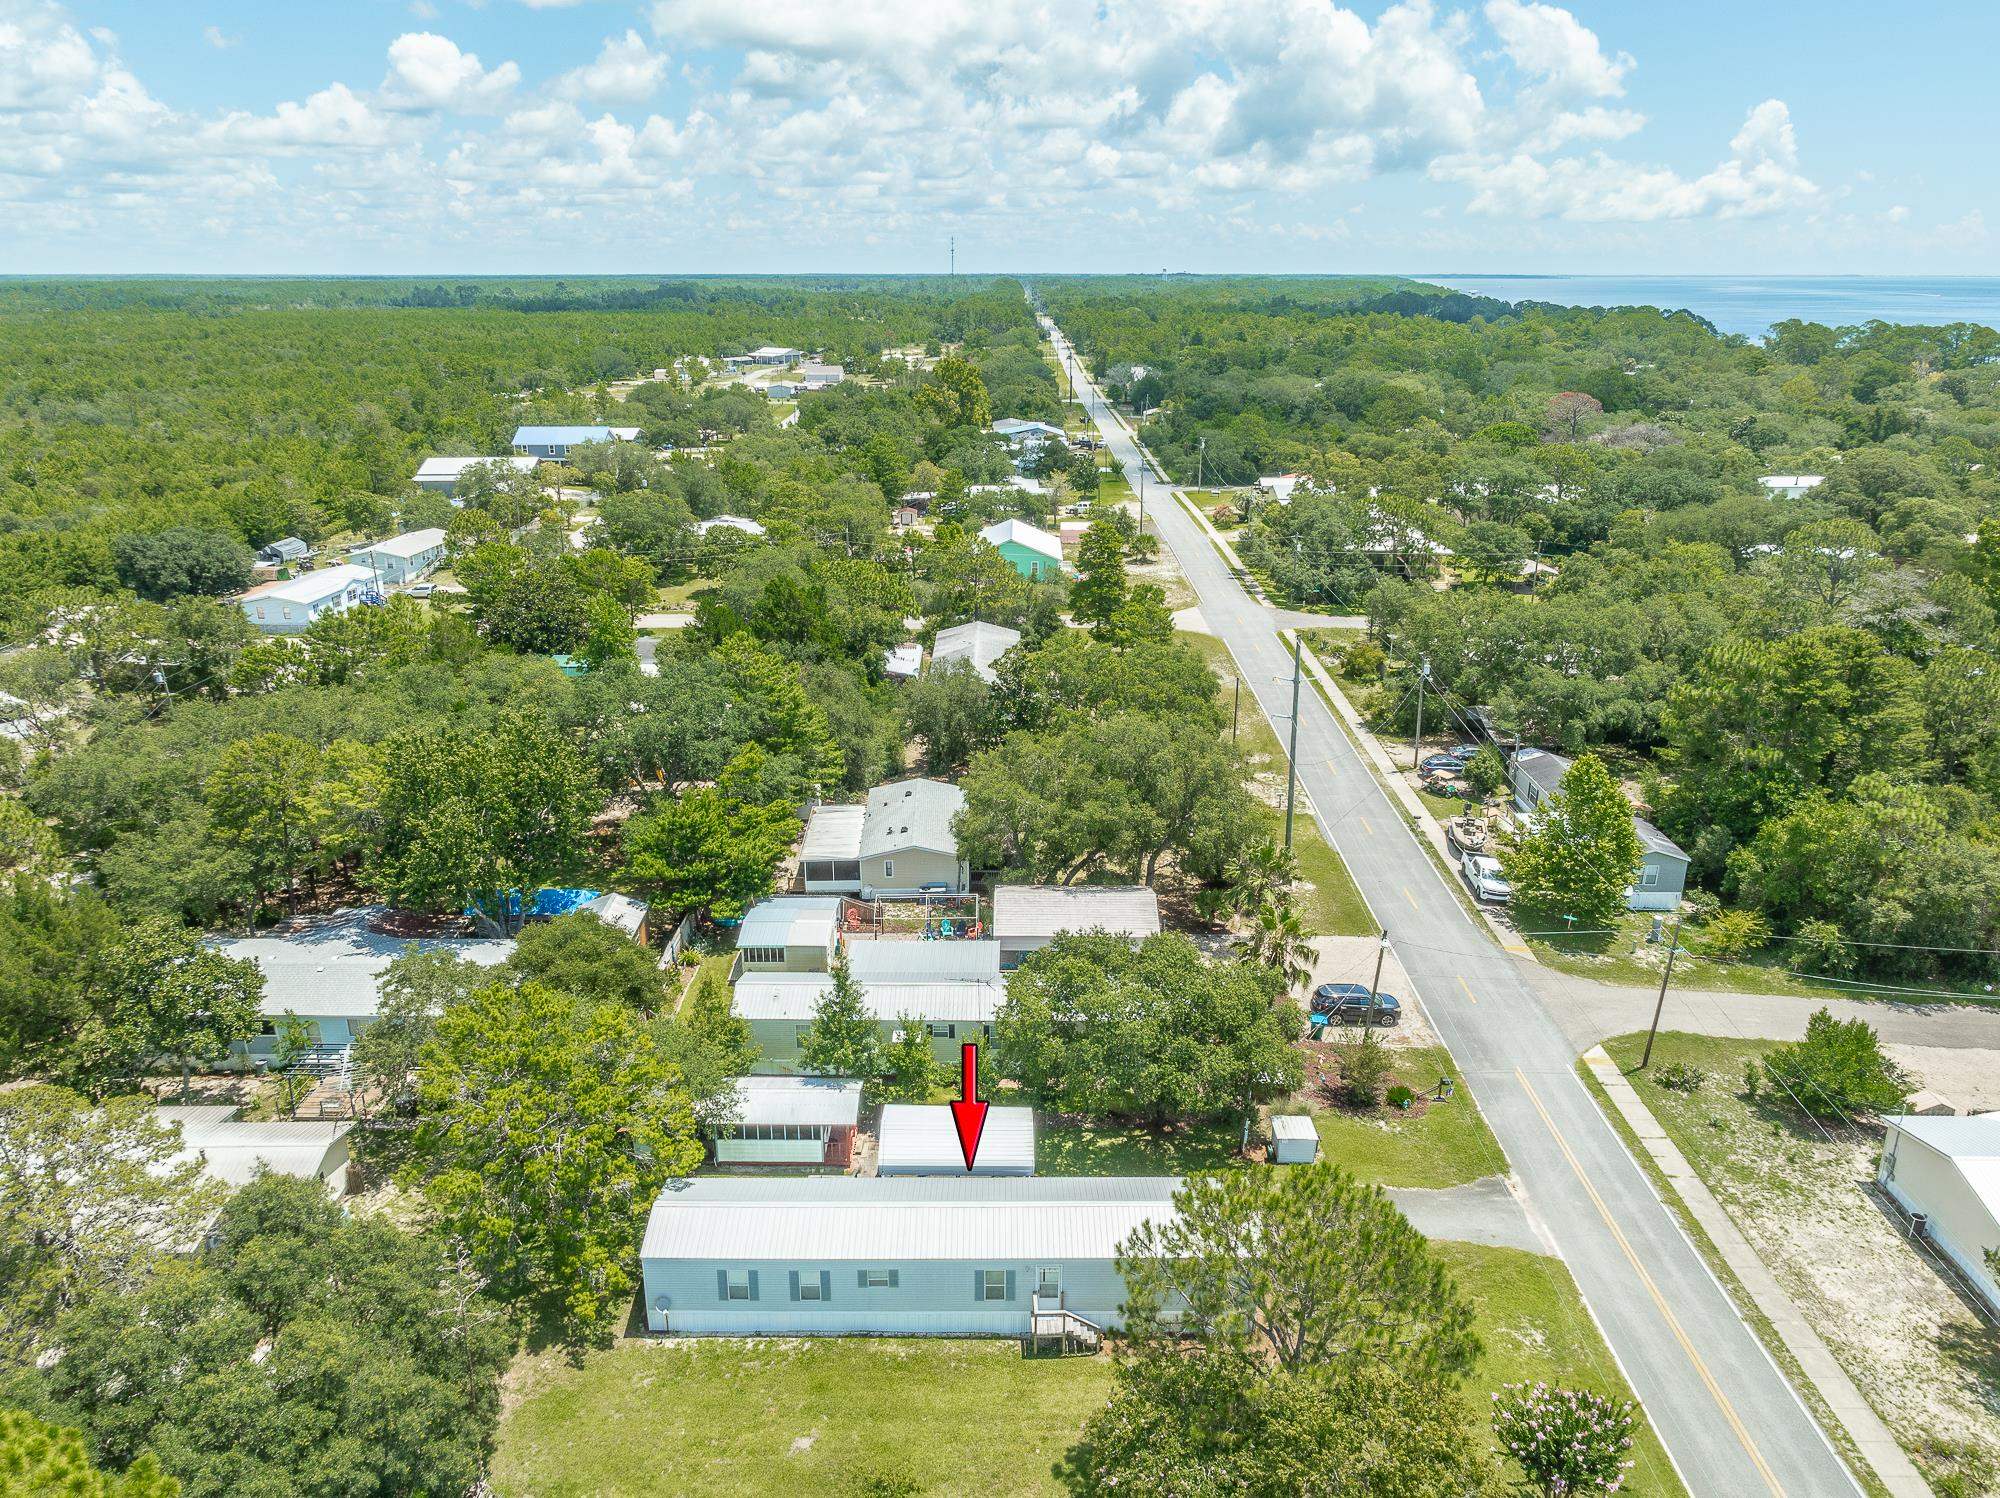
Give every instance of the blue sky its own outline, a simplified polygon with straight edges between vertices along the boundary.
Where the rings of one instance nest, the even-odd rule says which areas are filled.
[[[15,272],[449,273],[938,270],[955,233],[961,269],[1687,273],[1984,273],[1992,269],[1993,103],[1979,70],[2000,41],[2000,6],[1685,1],[1677,6],[1489,0],[1385,6],[1324,0],[538,0],[347,1],[0,0],[0,270]]]

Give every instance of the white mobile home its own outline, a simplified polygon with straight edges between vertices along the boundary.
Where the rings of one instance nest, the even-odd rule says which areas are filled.
[[[353,1125],[346,1121],[296,1120],[243,1121],[235,1104],[214,1105],[163,1105],[156,1110],[159,1122],[179,1127],[182,1147],[174,1162],[193,1161],[200,1164],[205,1174],[232,1187],[246,1186],[262,1172],[319,1181],[336,1200],[347,1193],[349,1156],[347,1137]]]
[[[1887,1129],[1877,1174],[1878,1185],[1906,1212],[1922,1215],[1924,1237],[1952,1263],[1996,1315],[2000,1313],[2000,1279],[1985,1257],[2000,1250],[2000,1113],[1964,1117],[1898,1115],[1884,1119]]]
[[[1036,1137],[1034,1111],[1031,1107],[988,1107],[972,1167],[968,1171],[950,1107],[943,1105],[889,1104],[883,1107],[879,1127],[877,1170],[878,1176],[1032,1176],[1036,1169]]]
[[[1142,1224],[1171,1221],[1178,1178],[878,1179],[842,1175],[693,1180],[670,1183],[653,1207],[639,1252],[647,1325],[653,1333],[788,1336],[830,1334],[1027,1337],[1032,1315],[1080,1317],[1092,1331],[1121,1326],[1125,1287],[1115,1262],[1118,1249]]]
[[[341,911],[324,919],[289,922],[258,936],[213,939],[208,944],[228,957],[252,960],[264,976],[263,1030],[244,1047],[252,1064],[267,1064],[276,1044],[276,1022],[288,1012],[309,1021],[321,1046],[344,1050],[377,1014],[379,974],[406,949],[447,950],[482,966],[495,966],[513,954],[513,940],[451,936],[413,936],[396,931],[392,913],[378,906]]]
[[[938,1060],[956,1063],[962,1041],[989,1039],[995,1016],[1005,997],[998,944],[988,941],[870,940],[856,940],[847,945],[849,968],[884,1039],[890,1041],[906,1015],[927,1026]],[[760,1073],[789,1073],[798,1069],[799,1044],[834,982],[830,972],[747,972],[734,984],[734,1011],[747,1022],[763,1056],[755,1068]]]
[[[446,552],[446,533],[442,528],[430,527],[399,535],[350,553],[350,563],[369,570],[372,577],[382,585],[399,585],[417,581],[434,570],[443,562]]]
[[[461,456],[457,457],[434,457],[423,460],[411,481],[417,486],[433,492],[451,495],[473,469],[491,465],[498,469],[532,474],[538,466],[538,459],[531,456]]]
[[[981,621],[971,621],[939,630],[934,639],[929,669],[935,670],[953,661],[962,661],[970,665],[980,678],[990,684],[997,680],[996,663],[1021,641],[1021,633],[1010,628]]]
[[[714,1150],[718,1164],[785,1164],[845,1168],[851,1161],[861,1102],[861,1082],[838,1078],[759,1075],[739,1078],[735,1084],[734,1118],[717,1131]]]
[[[346,564],[306,572],[294,578],[256,585],[238,596],[237,602],[253,626],[267,634],[302,634],[316,619],[350,609],[378,591],[375,579],[369,568]]]
[[[1009,969],[1062,933],[1101,930],[1126,937],[1136,943],[1159,933],[1160,927],[1157,893],[1148,887],[1116,887],[1007,885],[995,888],[993,900],[993,928],[1003,968]]]

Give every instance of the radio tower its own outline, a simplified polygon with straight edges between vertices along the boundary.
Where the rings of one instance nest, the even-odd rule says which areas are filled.
[[[948,258],[949,274],[955,278],[955,235],[948,237]]]

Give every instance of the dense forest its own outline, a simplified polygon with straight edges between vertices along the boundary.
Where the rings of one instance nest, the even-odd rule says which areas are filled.
[[[1380,288],[1336,280],[1155,281],[1039,281],[1046,303],[1114,391],[1151,416],[1146,437],[1179,481],[1231,486],[1287,471],[1308,476],[1289,504],[1250,501],[1239,550],[1286,602],[1363,614],[1388,661],[1384,712],[1406,730],[1414,675],[1428,662],[1432,683],[1459,711],[1488,707],[1506,735],[1553,748],[1610,748],[1692,860],[1702,887],[1755,913],[1820,972],[1989,977],[2000,941],[2000,522],[2000,334],[1978,325],[1826,327],[1789,320],[1760,342],[1723,336],[1685,312],[1442,305],[1415,316],[1380,308]],[[1794,493],[1759,480],[1797,474],[1824,480]]]

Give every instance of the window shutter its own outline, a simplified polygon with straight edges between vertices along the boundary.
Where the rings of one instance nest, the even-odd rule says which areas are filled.
[[[1016,1272],[1010,1268],[1006,1273],[1005,1282],[1005,1291],[1006,1299],[1011,1303],[1016,1297]]]
[[[751,1269],[748,1273],[749,1298],[753,1303],[759,1299],[759,1279],[757,1270]]]
[[[819,1276],[820,1284],[820,1297],[823,1302],[831,1302],[831,1270],[822,1269]]]
[[[728,1280],[727,1271],[723,1269],[717,1269],[718,1299],[726,1301],[728,1297]]]
[[[983,1301],[983,1293],[984,1283],[982,1270],[974,1269],[973,1274],[974,1296],[975,1303]]]
[[[866,1289],[868,1281],[868,1271],[860,1268],[857,1272],[857,1289]]]
[[[795,1302],[799,1300],[799,1272],[794,1270],[789,1273],[789,1299]]]
[[[889,1287],[893,1289],[897,1288],[899,1284],[899,1271],[892,1268],[889,1272]]]

